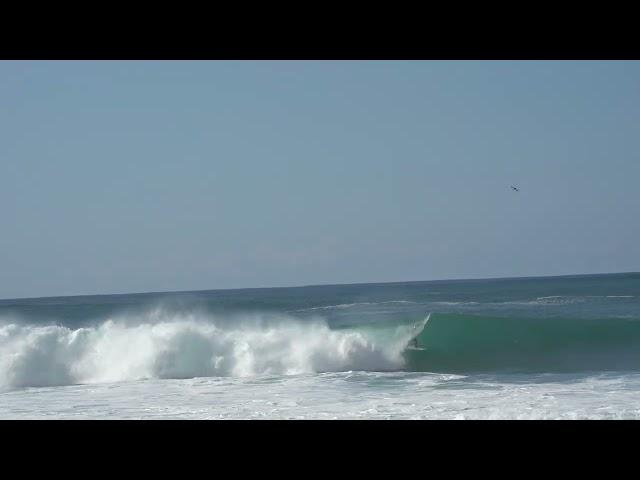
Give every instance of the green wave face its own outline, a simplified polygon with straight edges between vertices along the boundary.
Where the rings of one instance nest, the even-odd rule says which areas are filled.
[[[403,353],[408,371],[420,371],[460,373],[503,371],[508,372],[569,372],[603,370],[640,370],[640,321],[620,319],[570,319],[552,318],[542,319],[485,317],[472,315],[437,314],[432,317],[418,338],[420,350],[407,348]]]

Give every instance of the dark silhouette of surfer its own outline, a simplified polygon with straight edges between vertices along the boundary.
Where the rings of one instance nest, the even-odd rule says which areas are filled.
[[[519,192],[519,189],[517,187],[513,186],[511,186],[511,189],[517,192]]]
[[[420,348],[418,342],[418,340],[417,335],[410,341],[410,345],[411,345],[415,348]],[[413,327],[414,331],[417,329],[417,325],[415,323]]]

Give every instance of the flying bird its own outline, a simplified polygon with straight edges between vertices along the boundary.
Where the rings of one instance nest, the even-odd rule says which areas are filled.
[[[517,192],[519,192],[519,189],[517,187],[513,186],[511,186],[511,189]]]

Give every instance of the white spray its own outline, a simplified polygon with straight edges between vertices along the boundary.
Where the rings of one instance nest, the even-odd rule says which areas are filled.
[[[126,381],[150,378],[184,378],[214,376],[292,375],[307,373],[355,370],[384,371],[402,369],[402,351],[412,334],[410,326],[386,341],[375,340],[364,332],[353,330],[332,330],[322,320],[302,321],[291,318],[281,318],[275,322],[256,317],[237,320],[207,318],[194,315],[171,316],[164,314],[104,321],[95,327],[74,329],[56,325],[44,326],[23,325],[16,323],[0,325],[0,390],[32,386],[45,386]]]

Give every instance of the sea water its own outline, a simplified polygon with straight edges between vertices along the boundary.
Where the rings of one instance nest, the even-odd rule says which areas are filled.
[[[0,300],[0,418],[144,419],[167,418],[210,419],[577,419],[584,418],[623,419],[640,417],[640,273],[605,275],[370,284]]]

